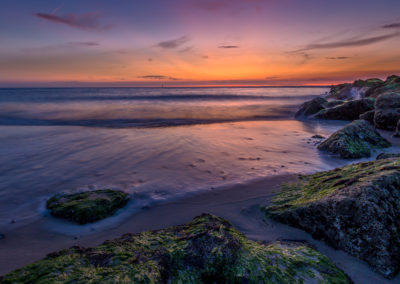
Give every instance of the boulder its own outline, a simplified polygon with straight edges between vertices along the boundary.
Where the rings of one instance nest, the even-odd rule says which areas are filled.
[[[326,107],[329,108],[337,106],[342,104],[346,101],[340,100],[330,100],[332,101],[328,101],[326,104]]]
[[[391,92],[400,92],[400,77],[395,75],[394,75],[387,77],[386,81],[381,84],[375,86],[366,91],[365,96],[368,97],[373,97],[375,98],[379,96],[384,93]]]
[[[374,101],[368,98],[364,99],[349,101],[331,108],[327,108],[319,111],[314,117],[320,119],[335,120],[353,120],[358,119],[360,115],[366,112],[374,109]]]
[[[359,116],[359,119],[365,120],[372,124],[374,124],[374,118],[375,110],[372,110],[368,111],[364,113]]]
[[[325,108],[325,105],[327,102],[324,98],[318,97],[316,98],[315,98],[302,104],[300,108],[295,115],[296,118],[306,117],[312,115]]]
[[[395,130],[395,129],[400,118],[400,93],[385,93],[377,97],[375,102],[375,106],[374,123],[377,128],[391,130]]]
[[[324,283],[352,283],[352,281],[326,257],[303,243],[280,242],[264,244],[249,240],[226,220],[207,214],[203,214],[187,224],[156,231],[151,231],[138,234],[125,234],[120,238],[108,241],[99,246],[92,248],[75,247],[51,254],[44,259],[12,272],[0,279],[0,283],[188,283]]]
[[[91,223],[103,219],[112,215],[120,208],[126,205],[129,200],[128,194],[124,192],[115,190],[106,189],[104,190],[98,190],[69,194],[64,193],[58,194],[52,197],[47,201],[46,205],[50,212],[53,216],[62,218],[82,224]]]
[[[337,86],[332,86],[328,95],[326,98],[328,99],[341,100],[346,100],[351,99],[355,96],[354,95],[352,88],[352,84],[346,83],[345,84],[335,85]]]
[[[279,221],[302,229],[312,234],[314,238],[323,240],[336,249],[341,249],[358,258],[365,261],[379,273],[388,278],[395,276],[400,268],[400,208],[399,204],[400,196],[400,159],[385,159],[371,162],[354,164],[337,169],[301,177],[297,183],[284,185],[282,190],[272,201],[266,209],[267,215]]]
[[[326,151],[334,154],[338,154],[341,158],[350,159],[369,157],[371,154],[371,148],[382,148],[389,147],[391,144],[378,133],[371,124],[364,120],[356,120],[332,134],[329,138],[323,141],[318,147],[319,150]]]

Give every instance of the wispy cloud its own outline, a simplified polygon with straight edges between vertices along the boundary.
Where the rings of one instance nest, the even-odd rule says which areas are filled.
[[[327,49],[347,47],[357,47],[364,46],[385,41],[399,36],[400,34],[399,32],[395,32],[397,33],[392,33],[383,35],[370,37],[359,39],[349,39],[338,41],[322,43],[316,43],[307,45],[306,47],[298,50],[293,51],[293,53],[301,52],[310,50],[323,49]]]
[[[383,26],[382,27],[382,28],[387,29],[396,28],[400,28],[400,22],[396,22],[396,23],[387,24]]]
[[[111,25],[103,25],[100,20],[101,20],[101,15],[97,12],[91,12],[93,13],[79,14],[73,14],[58,16],[54,14],[40,13],[35,13],[34,16],[47,21],[59,24],[63,24],[72,27],[86,30],[101,31],[107,30],[111,28]]]
[[[231,49],[240,48],[240,46],[234,45],[221,45],[223,46],[218,46],[218,48],[227,49]]]
[[[325,57],[325,59],[332,60],[344,60],[352,58],[350,57],[344,56],[341,56],[337,57]]]
[[[165,49],[174,49],[182,46],[190,40],[187,36],[183,36],[178,38],[170,40],[160,42],[155,46]]]
[[[92,41],[77,41],[73,42],[69,42],[51,45],[39,46],[41,47],[25,48],[21,50],[24,52],[41,52],[45,51],[50,52],[54,52],[63,51],[71,49],[84,48],[91,48],[95,47],[100,46],[100,43]]]
[[[174,77],[161,75],[145,75],[143,76],[139,76],[137,77],[143,79],[160,80],[174,80],[172,81],[181,80],[179,79]]]

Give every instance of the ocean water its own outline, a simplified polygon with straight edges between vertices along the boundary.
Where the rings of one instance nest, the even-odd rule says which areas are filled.
[[[124,190],[132,195],[132,201],[127,208],[110,220],[89,225],[100,229],[158,202],[165,202],[201,191],[212,190],[224,184],[244,183],[265,176],[289,173],[307,173],[334,168],[350,162],[334,158],[316,150],[317,140],[310,138],[316,134],[327,136],[345,123],[341,122],[298,121],[293,119],[293,114],[301,103],[326,92],[327,88],[59,88],[55,89],[0,89],[0,227],[19,226],[39,219],[46,215],[45,200],[55,193],[65,191],[69,192],[98,188],[112,188]],[[70,225],[57,226],[62,221],[53,220],[51,228],[69,228],[65,231],[84,230]]]

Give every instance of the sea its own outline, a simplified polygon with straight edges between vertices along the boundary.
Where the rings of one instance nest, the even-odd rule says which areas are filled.
[[[204,191],[215,190],[222,186],[248,182],[269,176],[298,173],[302,174],[331,169],[353,161],[342,160],[317,150],[316,145],[321,141],[311,137],[318,134],[327,137],[346,123],[337,121],[294,120],[294,113],[303,102],[326,93],[329,88],[315,87],[291,87],[211,88],[28,88],[0,89],[0,227],[21,226],[49,216],[45,206],[46,200],[56,193],[108,188],[126,191],[131,195],[131,201],[126,209],[109,219],[85,226],[80,226],[54,219],[49,227],[63,233],[82,231],[88,232],[109,227],[140,211],[160,203],[167,202]]]

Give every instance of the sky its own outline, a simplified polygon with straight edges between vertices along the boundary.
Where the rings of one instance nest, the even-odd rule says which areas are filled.
[[[73,86],[245,86],[272,85],[328,85],[363,78],[377,77],[384,78],[392,74],[400,74],[400,1],[395,0],[226,0],[58,0],[0,0],[0,87]]]

